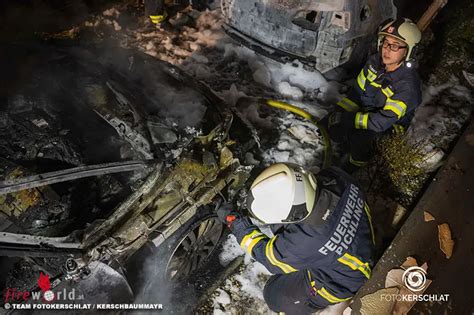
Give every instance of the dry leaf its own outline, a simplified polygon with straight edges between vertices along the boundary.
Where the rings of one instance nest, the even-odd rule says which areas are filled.
[[[360,312],[363,315],[368,315],[379,314],[388,315],[392,314],[392,311],[395,303],[395,299],[387,299],[382,297],[389,296],[400,293],[398,288],[388,288],[386,289],[382,289],[370,294],[364,296],[360,299],[361,303],[361,307]]]
[[[448,224],[444,223],[445,224],[438,225],[438,233],[440,248],[446,256],[448,260],[452,255],[453,250],[454,246],[454,242],[452,239],[451,235],[451,231]]]
[[[399,292],[399,293],[402,297],[401,299],[396,301],[392,311],[392,315],[406,315],[417,302],[416,300],[410,300],[409,296],[415,294],[408,289],[409,288],[403,287],[402,287]],[[426,282],[425,288],[421,291],[416,292],[416,294],[423,294],[432,282],[431,280],[427,279]],[[408,297],[403,300],[403,296],[404,296]]]
[[[403,275],[406,269],[411,267],[418,266],[416,259],[412,257],[407,257],[404,263],[402,264],[401,269],[393,269],[389,271],[386,277],[385,282],[385,288],[396,288],[399,290],[398,294],[402,296],[407,296],[415,294],[416,293],[409,290],[405,285],[403,279]],[[375,305],[375,307],[386,308],[382,311],[387,314],[396,315],[406,315],[411,309],[417,301],[415,300],[410,300],[410,298],[406,298],[406,301],[400,300],[395,301],[392,305]],[[365,307],[370,310],[374,309],[374,303],[371,295],[365,303]],[[426,278],[426,284],[422,291],[417,292],[416,294],[420,294],[424,293],[428,286],[430,285],[432,281]],[[429,265],[425,262],[421,267],[426,273]],[[389,312],[386,310],[392,306],[392,310]],[[373,314],[383,314],[377,311]],[[370,314],[368,311],[366,314]]]
[[[403,286],[403,273],[406,271],[402,269],[391,269],[387,274],[385,281],[385,288],[395,287],[399,287]]]
[[[466,141],[470,146],[474,146],[474,134],[468,134],[470,135],[466,135]]]
[[[428,265],[426,261],[424,264],[420,266],[426,273],[428,270]]]
[[[408,257],[407,257],[405,261],[401,266],[402,268],[407,269],[410,267],[417,266],[418,266],[416,259],[410,256]]]
[[[426,211],[424,211],[424,220],[425,222],[434,221],[435,219],[435,217],[428,212]]]

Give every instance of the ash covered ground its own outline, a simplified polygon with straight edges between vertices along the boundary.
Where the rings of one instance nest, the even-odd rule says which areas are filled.
[[[317,117],[323,117],[352,82],[327,81],[320,73],[306,68],[298,62],[282,64],[256,54],[252,51],[235,43],[222,30],[222,19],[218,5],[205,12],[194,11],[189,8],[177,14],[171,21],[174,27],[173,31],[158,29],[149,24],[143,15],[143,7],[123,4],[117,5],[89,18],[84,22],[68,31],[53,36],[57,38],[92,38],[96,41],[118,41],[122,47],[137,49],[178,66],[192,76],[204,82],[219,94],[230,106],[234,106],[258,128],[265,154],[263,161],[255,161],[252,156],[248,156],[248,162],[270,164],[276,162],[292,162],[306,166],[316,171],[321,164],[323,148],[322,140],[314,126],[290,113],[264,108],[251,98],[261,97],[279,99],[300,107]],[[416,142],[421,143],[425,156],[424,166],[428,172],[433,172],[440,164],[453,141],[459,134],[464,124],[470,117],[473,103],[471,87],[462,79],[462,74],[453,74],[441,84],[435,84],[437,78],[431,77],[423,85],[423,104],[418,108],[408,137]],[[236,257],[245,255],[244,264],[214,292],[200,308],[199,312],[219,314],[272,314],[263,301],[262,289],[269,274],[263,266],[253,260],[241,250],[233,236],[228,236],[219,259],[222,265],[228,264]],[[321,313],[341,313],[345,306],[337,305]],[[387,222],[382,222],[378,224],[380,231]]]

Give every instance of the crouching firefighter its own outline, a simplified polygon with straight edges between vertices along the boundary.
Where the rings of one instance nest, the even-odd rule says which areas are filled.
[[[401,18],[383,25],[378,33],[378,53],[370,57],[358,76],[355,85],[348,94],[337,103],[339,110],[326,117],[329,134],[333,141],[348,144],[349,152],[347,159],[343,163],[343,167],[346,171],[351,172],[366,164],[372,155],[373,141],[377,134],[382,134],[389,130],[403,133],[408,127],[417,107],[421,102],[421,83],[417,73],[414,58],[416,47],[421,38],[421,33],[415,24],[409,19]]]
[[[255,179],[248,194],[247,207],[250,212],[257,220],[270,225],[274,237],[269,237],[262,233],[249,217],[239,214],[231,204],[225,204],[217,210],[217,214],[221,221],[228,226],[244,250],[261,263],[273,274],[264,287],[264,298],[270,309],[276,312],[299,314],[311,313],[330,305],[349,300],[371,275],[373,265],[374,237],[369,209],[363,193],[360,188],[349,175],[340,169],[332,167],[321,171],[317,177],[299,166],[288,164],[276,164],[266,169]]]

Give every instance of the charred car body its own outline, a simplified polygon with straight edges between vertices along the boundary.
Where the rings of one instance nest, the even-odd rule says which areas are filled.
[[[48,46],[28,47],[13,47],[6,52],[22,62],[5,66],[5,98],[0,118],[1,150],[0,214],[2,218],[0,245],[0,255],[6,257],[27,257],[58,280],[85,280],[97,266],[104,266],[117,274],[125,274],[123,266],[145,246],[159,249],[166,245],[165,273],[168,278],[184,277],[199,267],[213,251],[221,235],[222,225],[213,214],[214,207],[224,198],[233,198],[244,184],[252,168],[241,164],[243,155],[258,142],[252,127],[239,117],[205,86],[182,73],[176,67],[143,54],[114,47],[92,51],[75,47],[53,48]],[[18,277],[10,275],[4,285],[35,289],[35,283],[17,283]],[[8,265],[7,258],[3,258],[2,266]]]
[[[229,35],[244,45],[262,54],[284,62],[297,59],[323,73],[342,65],[357,65],[366,56],[370,42],[378,26],[387,19],[395,17],[396,10],[391,0],[296,0],[292,1],[278,0],[259,1],[255,0],[221,0],[221,6],[225,22],[224,28]]]

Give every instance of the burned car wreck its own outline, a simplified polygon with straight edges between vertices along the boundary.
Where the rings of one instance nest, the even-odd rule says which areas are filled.
[[[221,0],[221,7],[225,22],[224,28],[227,33],[237,41],[261,54],[283,62],[290,61],[296,59],[324,73],[342,65],[348,67],[359,64],[366,55],[372,39],[378,26],[385,20],[396,16],[396,9],[391,0],[378,1],[374,0],[358,0],[316,1],[308,0],[290,1],[274,0],[266,1],[244,0]]]
[[[4,286],[38,290],[34,277],[30,283],[11,266],[26,263],[51,275],[56,283],[86,281],[100,265],[116,275],[128,277],[126,265],[145,247],[153,248],[152,252],[163,256],[161,269],[166,278],[183,278],[200,267],[214,250],[222,234],[223,226],[216,218],[213,210],[223,199],[233,199],[244,185],[253,167],[243,165],[243,157],[258,141],[251,126],[236,114],[205,86],[184,74],[176,67],[141,53],[112,47],[91,50],[77,47],[54,48],[49,46],[26,47],[20,45],[10,47],[8,53],[23,63],[8,65],[5,72],[5,96],[0,118],[0,161],[2,172],[0,187],[1,227],[0,250],[2,268],[5,272]]]

